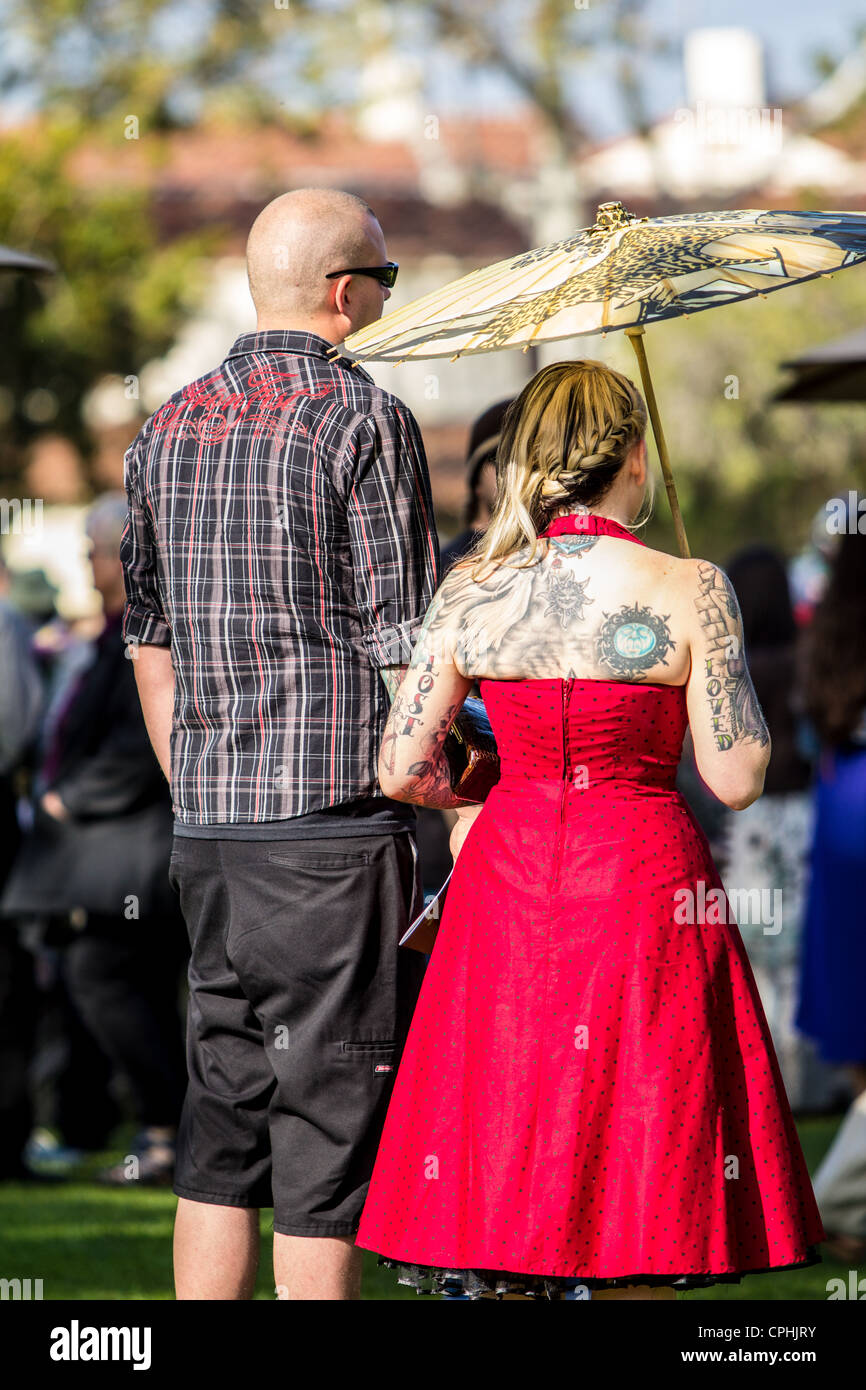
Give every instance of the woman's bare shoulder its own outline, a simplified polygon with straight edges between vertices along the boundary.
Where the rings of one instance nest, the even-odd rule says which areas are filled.
[[[527,547],[504,558],[490,562],[477,555],[462,558],[450,566],[440,586],[452,592],[469,592],[474,588],[482,588],[488,593],[495,588],[513,583],[516,574],[525,573],[533,568],[531,550]],[[540,548],[534,559],[542,558]]]
[[[673,611],[677,612],[690,631],[706,630],[708,625],[733,632],[739,623],[739,605],[732,583],[723,569],[715,562],[699,557],[680,558],[667,556],[660,588]]]
[[[711,584],[723,586],[730,583],[721,567],[715,563],[699,557],[680,557],[658,550],[646,549],[644,553],[659,575],[664,578],[674,587],[687,591]]]

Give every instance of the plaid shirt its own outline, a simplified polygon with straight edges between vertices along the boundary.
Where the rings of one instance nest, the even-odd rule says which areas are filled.
[[[406,663],[437,584],[439,557],[426,459],[417,423],[406,407],[345,358],[333,357],[333,345],[316,335],[289,330],[241,334],[221,366],[175,394],[146,422],[126,454],[125,482],[130,509],[120,548],[127,596],[123,630],[125,642],[171,646],[175,687],[170,784],[179,825],[251,824],[298,816],[361,797],[382,795],[376,776],[377,757],[390,702],[378,668]]]

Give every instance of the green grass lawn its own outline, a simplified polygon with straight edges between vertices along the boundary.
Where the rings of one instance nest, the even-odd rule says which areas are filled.
[[[169,1189],[106,1189],[88,1180],[90,1173],[119,1157],[117,1152],[89,1158],[73,1181],[55,1186],[0,1184],[0,1277],[42,1279],[45,1300],[171,1300],[171,1239],[175,1198]],[[824,1263],[802,1271],[745,1278],[741,1284],[696,1291],[679,1297],[691,1300],[825,1300],[827,1279],[840,1276],[847,1278],[847,1268],[825,1257]],[[377,1267],[375,1255],[366,1254],[364,1298],[370,1300],[417,1299],[415,1292],[397,1285],[394,1273]],[[831,1142],[839,1121],[835,1119],[808,1119],[798,1125],[809,1168],[813,1171]],[[256,1298],[274,1298],[270,1258],[270,1213],[263,1213],[261,1262]]]

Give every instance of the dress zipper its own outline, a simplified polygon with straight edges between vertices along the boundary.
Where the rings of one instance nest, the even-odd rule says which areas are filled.
[[[573,687],[573,678],[566,678],[562,685],[562,728],[563,750],[562,781],[560,793],[558,834],[556,844],[556,859],[554,869],[554,888],[558,885],[560,873],[567,793],[571,774],[571,759],[569,741],[569,719],[570,703]]]

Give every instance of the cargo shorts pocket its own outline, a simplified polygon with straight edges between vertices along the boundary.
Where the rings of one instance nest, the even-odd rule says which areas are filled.
[[[368,1064],[374,1073],[386,1075],[392,1073],[396,1068],[396,1044],[393,1040],[387,1041],[359,1041],[343,1040],[340,1047],[341,1055],[348,1060]]]
[[[370,864],[370,852],[366,850],[327,850],[315,849],[281,850],[268,853],[267,858],[270,864],[289,868],[324,869],[343,869],[350,866],[361,866]]]

